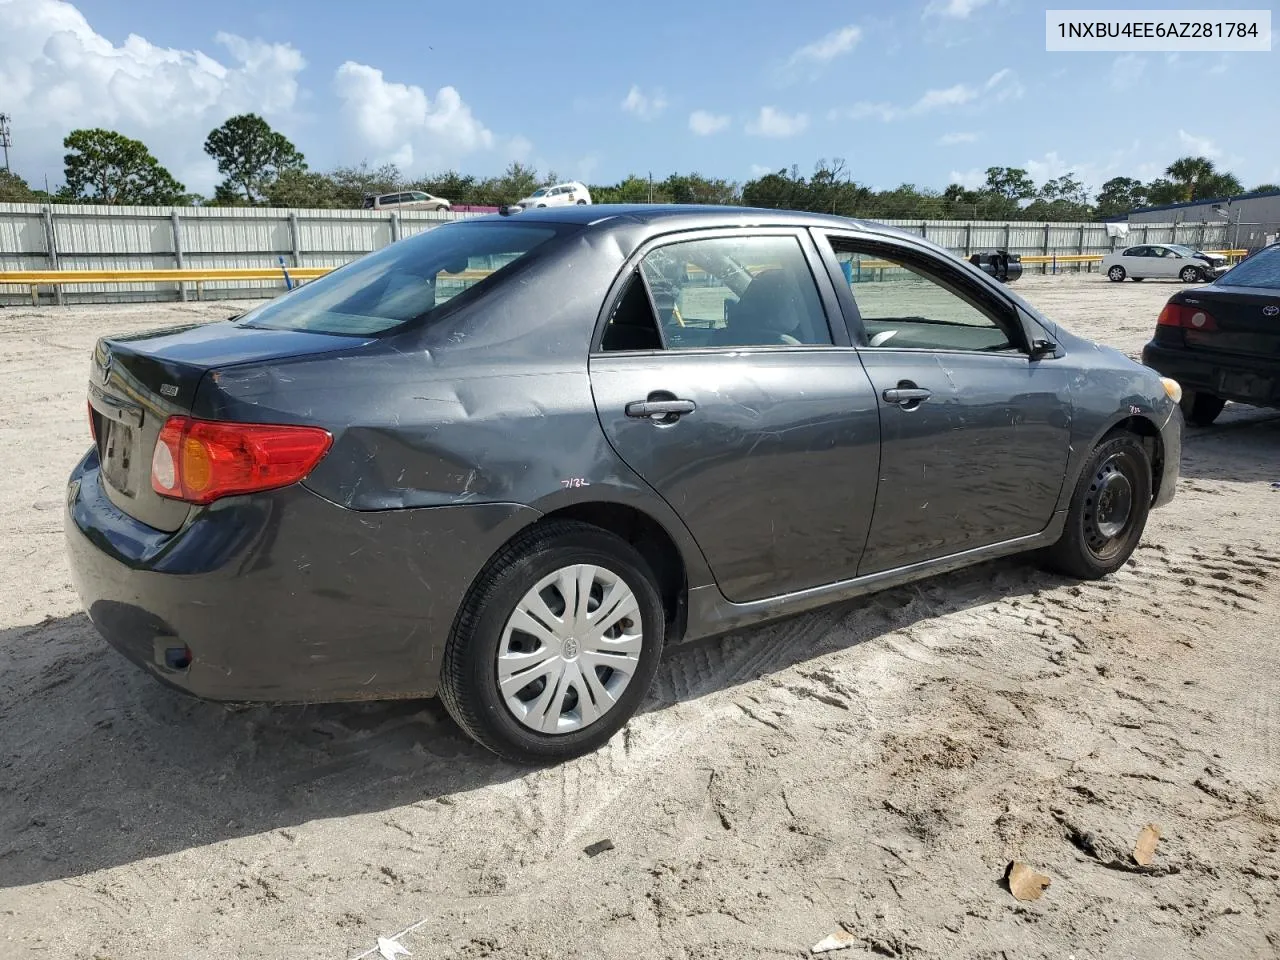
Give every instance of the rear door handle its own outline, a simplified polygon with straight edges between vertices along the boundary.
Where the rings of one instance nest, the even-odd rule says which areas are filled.
[[[931,391],[925,388],[911,387],[900,387],[885,389],[882,394],[883,398],[886,402],[898,404],[917,404],[931,397]]]
[[[693,413],[696,408],[695,401],[680,399],[633,401],[626,405],[625,412],[628,417],[643,418],[674,419],[682,415]]]

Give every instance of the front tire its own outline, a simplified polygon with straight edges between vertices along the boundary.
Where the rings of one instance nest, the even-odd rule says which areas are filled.
[[[1046,550],[1044,556],[1047,565],[1059,572],[1078,579],[1091,580],[1101,579],[1122,567],[1136,547],[1145,528],[1152,497],[1152,474],[1150,460],[1140,438],[1128,433],[1118,433],[1103,441],[1089,458],[1073,493],[1063,533],[1058,542]]]
[[[534,527],[516,537],[486,567],[464,601],[445,651],[441,671],[440,697],[451,716],[473,739],[505,759],[522,763],[558,762],[592,752],[606,743],[635,713],[648,690],[658,666],[664,642],[665,616],[655,579],[645,560],[629,543],[603,529],[580,523],[560,521]]]
[[[1201,281],[1203,278],[1200,270],[1193,266],[1187,266],[1182,269],[1180,273],[1180,279],[1185,283],[1193,283]]]
[[[1107,275],[1112,282],[1122,282],[1126,276],[1126,271],[1121,265],[1115,265],[1109,269]]]
[[[1189,423],[1196,426],[1209,426],[1215,421],[1225,407],[1225,400],[1212,394],[1198,391],[1185,391],[1180,404],[1185,420]]]

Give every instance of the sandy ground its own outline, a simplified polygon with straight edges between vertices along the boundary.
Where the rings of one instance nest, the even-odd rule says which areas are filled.
[[[1079,585],[1039,572],[1022,559],[994,563],[669,655],[644,712],[599,755],[536,773],[509,767],[468,744],[435,703],[228,710],[161,689],[104,645],[79,611],[63,561],[60,508],[65,475],[89,442],[83,403],[88,354],[95,336],[229,314],[227,304],[0,310],[0,957],[9,958],[349,958],[421,920],[402,940],[415,957],[678,958],[799,957],[830,932],[848,930],[855,945],[837,957],[1280,957],[1280,490],[1280,414],[1231,406],[1215,428],[1189,431],[1177,498],[1154,517],[1132,564],[1107,582]],[[1173,284],[1026,277],[1017,288],[1069,327],[1137,354]],[[1053,880],[1041,900],[1020,904],[999,882],[1011,858],[1030,863]],[[1163,831],[1153,866],[1135,867],[1128,852],[1146,823]],[[615,848],[590,858],[582,848],[607,837]]]

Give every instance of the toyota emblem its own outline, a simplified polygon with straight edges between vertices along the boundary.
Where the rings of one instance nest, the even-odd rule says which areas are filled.
[[[1280,306],[1273,305],[1270,305],[1263,307],[1262,312],[1264,316],[1273,316],[1280,315]]]
[[[108,350],[105,354],[102,367],[101,380],[104,385],[109,381],[113,359],[112,353]]]

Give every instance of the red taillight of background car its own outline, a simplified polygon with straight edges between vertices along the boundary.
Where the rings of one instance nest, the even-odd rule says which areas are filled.
[[[153,489],[163,496],[196,504],[206,504],[225,496],[263,491],[289,485],[304,478],[329,450],[333,439],[327,430],[310,426],[251,424],[199,420],[176,415],[168,419],[162,428],[153,454],[151,477]]]
[[[1215,331],[1217,327],[1216,321],[1211,314],[1201,308],[1180,303],[1171,302],[1166,304],[1159,315],[1158,326],[1171,327],[1197,331]]]

